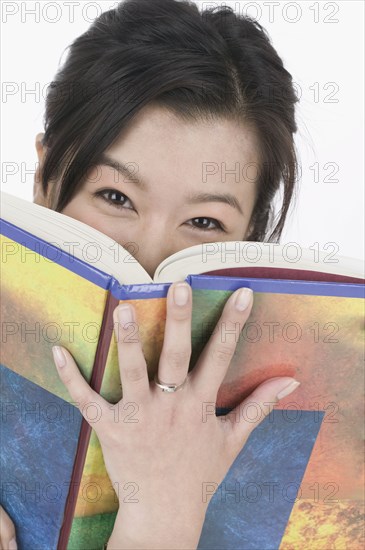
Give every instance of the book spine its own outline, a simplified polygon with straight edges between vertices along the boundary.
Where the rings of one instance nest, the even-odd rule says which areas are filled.
[[[76,505],[77,496],[73,488],[79,487],[82,476],[91,433],[91,427],[83,417],[80,433],[79,441],[76,453],[72,475],[64,513],[64,518],[58,541],[57,550],[66,550],[69,538]],[[107,297],[100,331],[100,335],[96,351],[90,384],[91,388],[99,394],[105,368],[108,352],[112,337],[113,331],[113,312],[115,308],[119,304],[119,300],[109,291]]]

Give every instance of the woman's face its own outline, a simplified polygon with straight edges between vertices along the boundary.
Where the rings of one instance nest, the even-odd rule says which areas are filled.
[[[63,210],[64,214],[79,220],[99,230],[129,250],[137,260],[152,277],[159,263],[171,254],[196,244],[219,241],[244,240],[247,234],[256,196],[254,177],[258,161],[254,135],[240,123],[227,120],[217,120],[213,123],[183,122],[165,109],[150,105],[141,110],[133,122],[105,152],[102,162],[91,170],[86,181]],[[40,183],[35,178],[35,202],[46,204],[40,198]],[[41,166],[43,154],[38,135],[37,149]],[[132,175],[127,175],[122,165],[127,165]]]

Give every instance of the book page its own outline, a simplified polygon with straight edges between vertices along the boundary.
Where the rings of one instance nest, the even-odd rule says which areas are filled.
[[[364,269],[362,260],[340,256],[332,250],[324,251],[308,249],[304,249],[297,243],[291,243],[285,244],[238,241],[205,243],[191,247],[174,254],[161,262],[156,271],[154,277],[154,282],[166,282],[183,280],[189,275],[209,273],[213,271],[241,269],[237,276],[245,276],[241,268],[271,268],[322,273],[362,279],[364,278]],[[229,276],[234,276],[231,272]]]
[[[1,193],[1,218],[10,223],[45,241],[44,246],[46,251],[54,246],[65,251],[88,264],[114,277],[122,284],[140,284],[149,283],[153,280],[130,252],[101,232],[80,221],[55,211],[19,198],[6,193]]]

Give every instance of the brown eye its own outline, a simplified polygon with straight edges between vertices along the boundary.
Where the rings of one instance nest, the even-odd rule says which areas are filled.
[[[126,206],[126,203],[131,200],[124,194],[118,191],[111,189],[108,190],[98,191],[95,196],[99,197],[108,203],[118,208],[125,208],[133,211],[133,208]]]
[[[191,220],[189,220],[193,222],[198,224],[196,225],[191,225],[192,229],[196,230],[196,229],[204,231],[218,231],[225,232],[225,231],[222,226],[217,220],[210,218],[202,217],[198,217],[200,218],[195,218]],[[211,227],[211,223],[215,225],[215,227]]]

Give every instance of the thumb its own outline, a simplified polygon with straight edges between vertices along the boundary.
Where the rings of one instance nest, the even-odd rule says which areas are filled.
[[[15,536],[15,529],[14,525],[12,521],[2,506],[0,506],[0,548],[3,549],[16,550],[17,546]]]
[[[253,393],[229,413],[224,417],[232,422],[232,429],[235,433],[242,447],[242,440],[246,440],[251,433],[264,419],[273,409],[274,405],[281,399],[287,396],[295,390],[301,383],[290,377],[277,377],[265,381],[256,388]]]
[[[110,416],[108,409],[109,403],[101,396],[91,388],[80,372],[71,354],[63,347],[54,345],[52,349],[54,361],[56,365],[59,376],[73,400],[72,404],[76,406],[89,425],[93,428],[99,437],[99,430],[103,426],[105,417]]]

